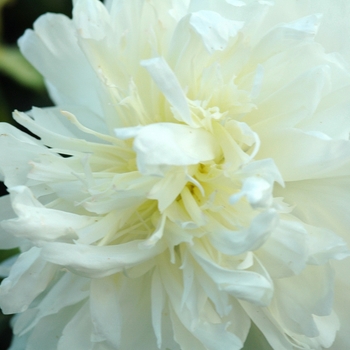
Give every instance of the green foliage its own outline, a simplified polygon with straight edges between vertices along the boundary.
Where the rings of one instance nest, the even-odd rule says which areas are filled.
[[[256,325],[252,323],[248,336],[243,349],[241,350],[273,350],[273,349],[269,344],[262,333],[261,332]]]
[[[22,84],[31,89],[40,90],[44,88],[43,80],[41,76],[25,59],[22,55],[17,47],[8,46],[0,45],[0,71],[7,75],[19,83]]]

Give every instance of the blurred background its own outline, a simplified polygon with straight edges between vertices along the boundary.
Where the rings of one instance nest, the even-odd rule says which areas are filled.
[[[34,21],[41,15],[46,12],[63,13],[70,17],[72,7],[71,0],[0,0],[0,122],[7,122],[17,126],[11,116],[14,109],[25,111],[29,110],[32,106],[43,107],[53,105],[49,97],[46,92],[42,78],[21,55],[17,46],[17,41],[27,28],[32,28]],[[4,350],[8,349],[11,339],[11,330],[9,327],[10,316],[6,316],[0,313],[0,350]],[[15,251],[0,251],[0,261],[4,260],[17,252]],[[6,187],[0,182],[0,191],[1,195],[6,194]]]

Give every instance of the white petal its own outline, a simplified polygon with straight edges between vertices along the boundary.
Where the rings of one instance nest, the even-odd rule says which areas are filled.
[[[119,300],[121,308],[122,324],[122,342],[120,348],[125,350],[132,349],[138,350],[149,349],[157,349],[157,341],[153,330],[151,318],[152,318],[151,311],[151,279],[150,273],[137,278],[133,278],[123,277],[120,296]],[[163,315],[162,331],[166,331],[162,335],[163,342],[161,350],[166,350],[167,347],[176,350],[180,350],[173,344],[171,327],[169,324],[169,317],[165,312]]]
[[[172,169],[166,173],[165,177],[159,180],[151,189],[148,194],[148,198],[158,200],[158,208],[161,213],[175,200],[182,190],[188,181],[186,174],[182,169],[179,172],[178,169]]]
[[[305,133],[300,130],[292,128],[265,132],[261,139],[261,147],[258,155],[258,159],[273,158],[285,181],[291,181],[311,179],[337,177],[348,175],[349,171],[350,160],[349,156],[350,152],[350,142],[343,140],[323,140],[319,138]]]
[[[80,104],[100,114],[101,110],[100,104],[96,90],[97,80],[88,63],[85,57],[77,44],[74,26],[68,18],[62,15],[54,14],[46,14],[38,19],[34,25],[34,31],[28,29],[18,42],[22,53],[29,61],[49,82],[53,89],[53,95],[56,104]]]
[[[267,239],[276,225],[278,218],[276,212],[271,209],[261,213],[254,217],[248,227],[235,230],[229,229],[217,222],[212,225],[208,224],[210,228],[209,239],[213,246],[224,254],[233,255],[238,255],[247,251],[259,248]]]
[[[322,18],[322,14],[316,14],[305,17],[304,17],[290,23],[283,25],[284,28],[288,28],[305,33],[309,35],[314,36],[316,35]]]
[[[116,142],[115,138],[111,137],[107,135],[109,132],[103,119],[90,110],[83,107],[67,106],[62,105],[58,107],[42,108],[33,107],[27,114],[39,125],[44,129],[53,131],[57,134],[70,138],[76,138],[97,143],[105,143]]]
[[[315,314],[319,316],[326,316],[331,313],[333,300],[333,288],[334,274],[331,268],[327,264],[322,266],[310,266],[297,276],[275,280],[275,286],[276,290],[275,297],[271,305],[271,310],[275,310],[282,325],[292,332],[305,335],[312,338],[318,336],[319,332],[312,315]],[[306,289],[309,293],[304,293]]]
[[[326,348],[330,348],[332,349],[331,345],[335,342],[334,341],[338,336],[338,332],[340,327],[340,323],[338,318],[336,314],[333,312],[328,316],[321,317],[315,316],[314,315],[314,319],[320,334],[317,338],[319,339],[317,339],[322,347]]]
[[[10,249],[18,247],[20,244],[20,240],[19,242],[18,238],[7,232],[3,229],[2,223],[5,219],[6,220],[10,219],[16,216],[13,210],[11,204],[10,197],[9,195],[5,195],[5,196],[0,197],[0,209],[1,207],[0,216],[0,225],[1,229],[0,234],[0,245],[1,249]]]
[[[152,289],[151,293],[152,301],[152,325],[154,330],[155,336],[156,334],[158,348],[161,348],[162,342],[162,315],[165,303],[164,288],[163,288],[161,279],[158,271],[155,270],[152,277]]]
[[[62,335],[58,343],[57,350],[76,349],[82,349],[91,350],[92,346],[91,341],[89,336],[92,332],[91,315],[90,315],[88,303],[86,302],[67,324],[63,330]]]
[[[246,300],[258,305],[267,305],[270,301],[273,291],[273,286],[271,281],[268,276],[264,276],[258,273],[250,271],[243,271],[232,269],[232,270],[222,267],[215,262],[194,246],[191,251],[194,258],[214,281],[218,284],[220,289],[225,291],[239,299]]]
[[[4,124],[0,126],[0,171],[5,177],[5,185],[10,188],[11,186],[24,185],[28,181],[27,176],[31,168],[30,161],[37,159],[39,155],[45,154],[49,154],[48,150],[38,142],[22,133],[12,127],[3,127]],[[7,152],[10,148],[11,152]]]
[[[350,248],[350,238],[348,234],[348,229],[350,226],[350,218],[348,210],[348,191],[343,189],[348,189],[350,185],[349,175],[344,177],[332,177],[321,179],[316,179],[291,182],[287,183],[285,188],[276,187],[276,195],[283,197],[286,202],[295,206],[292,213],[301,220],[317,227],[322,227],[331,230],[337,235],[344,239]]]
[[[90,282],[88,279],[68,273],[65,273],[52,287],[40,301],[40,303],[35,307],[29,309],[18,317],[14,326],[14,332],[17,334],[24,334],[31,329],[36,327],[38,323],[46,320],[48,316],[52,315],[53,318],[59,318],[60,312],[64,311],[65,308],[75,308],[73,307],[89,296],[89,289],[88,289]]]
[[[74,23],[79,33],[83,38],[87,39],[100,40],[104,38],[108,30],[110,30],[109,23],[110,18],[107,10],[104,5],[100,2],[95,0],[78,0],[74,6],[73,15]]]
[[[299,274],[305,267],[308,259],[307,230],[303,225],[295,220],[288,219],[290,220],[280,220],[277,226],[273,231],[270,237],[260,249],[255,252],[264,266],[269,272],[272,278],[281,278],[290,276],[295,274]]]
[[[242,306],[247,313],[251,319],[257,326],[264,335],[273,349],[294,350],[293,346],[291,345],[290,341],[286,336],[283,329],[271,316],[268,311],[258,307],[250,303],[245,302],[241,302]]]
[[[80,275],[96,278],[104,277],[119,272],[146,261],[152,258],[166,249],[165,245],[161,242],[149,249],[139,249],[139,245],[145,241],[139,240],[113,246],[88,246],[80,244],[52,243],[48,243],[43,247],[42,254],[43,259],[71,269]]]
[[[335,234],[331,231],[323,228],[314,227],[307,225],[306,227],[309,233],[308,237],[309,255],[309,263],[319,265],[327,263],[331,259],[341,260],[350,256],[350,251],[345,241],[340,237]]]
[[[243,26],[244,22],[239,21],[235,21],[229,20],[223,17],[219,14],[215,12],[202,10],[204,11],[199,11],[192,14],[190,20],[190,24],[201,37],[205,46],[207,50],[211,53],[218,50],[223,51],[226,47],[228,43],[231,38],[236,36],[238,32]]]
[[[82,139],[78,138],[81,134],[81,132],[77,132],[77,136],[71,137],[64,133],[58,133],[53,130],[50,123],[43,123],[42,114],[46,114],[48,118],[52,118],[51,116],[41,110],[39,114],[37,108],[35,110],[31,110],[32,118],[24,113],[16,111],[13,116],[16,121],[41,138],[42,143],[48,146],[53,147],[58,149],[60,153],[69,154],[76,154],[76,151],[81,151],[85,153],[90,153],[96,156],[102,156],[105,162],[109,162],[112,153],[117,151],[114,146],[100,143],[100,139],[97,143],[85,140],[87,139],[91,139],[90,135],[83,136]],[[122,157],[126,154],[119,148]],[[52,154],[48,149],[47,154]],[[113,157],[117,160],[117,154]],[[38,117],[38,122],[36,121],[36,117]],[[62,127],[58,131],[62,131]],[[130,150],[126,152],[130,154]],[[58,118],[55,115],[53,118]]]
[[[12,205],[14,210],[19,217],[2,222],[2,227],[9,232],[18,237],[23,237],[37,243],[45,241],[52,241],[61,238],[69,238],[77,237],[76,230],[89,225],[95,222],[96,218],[87,216],[79,215],[62,211],[46,208],[36,199],[28,188],[24,186],[19,186],[11,188]]]
[[[172,309],[170,314],[172,322],[175,341],[179,344],[181,349],[190,349],[203,350],[207,350],[207,347],[198,340],[192,333],[192,332],[187,329],[186,328],[173,310]]]
[[[183,166],[195,164],[213,159],[217,156],[219,151],[217,143],[213,136],[208,131],[201,129],[195,129],[186,125],[169,123],[158,123],[145,126],[140,129],[132,129],[136,132],[131,134],[127,133],[126,135],[136,135],[133,146],[137,154],[137,163],[139,171],[143,174],[151,174],[162,175],[164,170],[164,166]],[[117,129],[117,136],[122,132]]]
[[[272,189],[270,183],[260,177],[247,177],[244,181],[243,186],[241,192],[230,197],[230,204],[234,204],[240,200],[241,198],[245,196],[254,209],[255,208],[260,206],[264,206],[267,201],[271,198],[271,193]]]
[[[189,106],[184,93],[175,75],[165,60],[162,57],[152,58],[153,59],[145,60],[141,61],[141,65],[145,67],[148,71],[157,86],[164,95],[170,104],[176,112],[173,116],[178,120],[184,122],[191,126],[195,126],[195,125],[191,117]]]
[[[0,289],[0,303],[2,310],[5,314],[17,313],[25,311],[37,295],[44,291],[54,275],[56,271],[56,267],[51,264],[49,264],[40,258],[40,249],[36,248],[32,248],[26,252],[21,254],[14,265],[12,266],[9,277],[3,280]]]
[[[350,281],[348,277],[348,273],[350,264],[350,257],[344,260],[332,262],[332,266],[336,272],[335,286],[334,297],[334,309],[339,319],[340,324],[340,328],[336,336],[335,342],[330,348],[331,350],[346,349],[350,347],[349,331],[350,323],[350,304],[349,299]]]
[[[270,77],[266,77],[267,81],[262,87],[260,99],[257,103],[259,107],[247,115],[243,120],[253,127],[254,131],[258,133],[262,143],[264,142],[266,133],[273,129],[280,129],[284,127],[294,127],[298,123],[310,117],[316,110],[322,98],[331,91],[331,69],[326,61],[322,66],[315,62],[316,67],[313,66],[305,71],[299,72],[295,71],[293,75],[289,73],[287,78],[288,80],[284,79],[282,84],[279,80],[277,84],[273,78],[277,74],[281,73],[277,70],[265,71],[265,75],[270,75]],[[300,94],[301,89],[306,92],[301,97]],[[294,67],[287,67],[282,68],[292,70]],[[278,63],[273,62],[274,66]]]
[[[236,350],[242,348],[242,341],[234,334],[227,330],[229,326],[229,322],[223,322],[218,318],[210,303],[203,303],[202,307],[196,303],[192,303],[185,307],[181,307],[181,294],[182,288],[177,269],[171,265],[165,266],[163,263],[161,274],[162,279],[172,305],[171,316],[173,323],[175,338],[182,348],[189,349],[195,346],[194,349],[225,350],[229,346]],[[202,313],[201,317],[197,317],[194,319],[190,308],[201,308]]]
[[[105,341],[112,347],[117,349],[120,345],[121,329],[121,312],[119,304],[119,289],[118,282],[112,277],[104,277],[106,278],[94,279],[91,281],[90,300],[90,310],[93,327],[93,337],[94,341]]]
[[[300,13],[313,14],[318,12],[323,14],[323,16],[316,40],[320,42],[326,48],[327,52],[341,52],[347,59],[350,55],[348,36],[350,32],[350,27],[348,22],[346,19],[350,14],[350,8],[349,3],[345,0],[339,1],[335,7],[333,0],[325,0],[319,1],[307,0],[305,1],[296,3],[297,8],[295,12],[296,14]],[[281,6],[285,6],[283,2]],[[338,25],[334,25],[335,22]]]
[[[53,350],[57,350],[57,346],[59,339],[62,335],[62,331],[66,325],[69,320],[73,317],[75,313],[79,311],[79,308],[72,306],[71,307],[65,308],[57,315],[51,315],[46,317],[40,321],[32,331],[26,334],[26,335],[30,335],[26,341],[26,345],[18,350],[29,349],[38,349]],[[24,315],[32,309],[28,309]],[[25,335],[23,337],[26,338]],[[16,328],[16,322],[15,325]]]

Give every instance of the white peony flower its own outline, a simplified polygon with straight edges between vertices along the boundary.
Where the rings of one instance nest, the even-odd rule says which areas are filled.
[[[13,322],[14,340],[11,349],[144,350],[235,350],[243,347],[250,329],[250,340],[264,336],[272,349],[280,350],[329,348],[335,350],[350,348],[349,250],[350,148],[350,82],[349,1],[273,0],[108,0],[76,0],[72,19],[54,13],[41,16],[19,41],[23,54],[43,74],[56,107],[14,113],[14,119],[38,137],[32,137],[7,124],[1,124],[0,169],[10,195],[1,198],[1,227],[0,246],[3,250],[18,247],[21,252],[0,287],[0,306],[5,314],[17,313]]]

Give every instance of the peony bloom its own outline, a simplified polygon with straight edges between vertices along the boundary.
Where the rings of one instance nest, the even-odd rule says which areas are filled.
[[[20,252],[0,288],[0,305],[4,313],[16,315],[13,322],[14,340],[11,349],[144,350],[237,350],[242,348],[251,329],[250,337],[263,335],[273,350],[350,348],[349,250],[350,150],[350,42],[345,41],[350,33],[349,2],[281,0],[146,0],[76,0],[72,18],[51,14],[43,15],[19,41],[23,54],[43,74],[56,107],[14,113],[14,119],[38,137],[30,136],[7,124],[0,125],[0,169],[10,195],[1,198],[1,225],[0,248],[5,249],[19,247]]]

